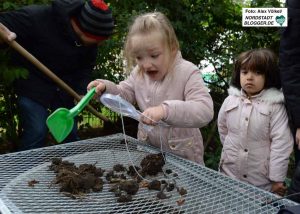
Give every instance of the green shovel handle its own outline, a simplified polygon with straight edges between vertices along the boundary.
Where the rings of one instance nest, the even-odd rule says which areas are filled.
[[[96,91],[95,92],[95,87],[91,89],[79,102],[76,106],[71,109],[70,110],[70,116],[73,117],[74,117],[80,113],[83,109],[89,102],[93,97]]]

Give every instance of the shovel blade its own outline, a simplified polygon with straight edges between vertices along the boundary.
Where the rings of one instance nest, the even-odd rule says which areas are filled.
[[[73,118],[71,115],[69,110],[65,108],[59,108],[56,110],[47,118],[46,123],[49,129],[49,130],[57,142],[61,142],[69,135],[73,128],[74,122]]]

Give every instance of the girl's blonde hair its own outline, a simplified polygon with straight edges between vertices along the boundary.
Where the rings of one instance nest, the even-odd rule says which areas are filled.
[[[151,13],[147,13],[137,16],[134,20],[130,27],[126,38],[124,50],[124,55],[127,62],[127,71],[130,71],[135,65],[135,60],[132,55],[131,39],[134,35],[141,34],[147,35],[153,32],[161,32],[162,36],[163,42],[166,46],[170,52],[179,50],[179,43],[174,30],[169,20],[163,13],[159,12],[153,12]]]

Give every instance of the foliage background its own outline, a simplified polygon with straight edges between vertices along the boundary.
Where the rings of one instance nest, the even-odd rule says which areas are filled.
[[[113,81],[118,82],[124,78],[121,55],[124,41],[129,24],[134,16],[144,12],[156,11],[160,11],[166,14],[171,21],[173,25],[179,40],[183,57],[204,69],[210,63],[213,67],[215,72],[212,77],[204,76],[205,81],[210,89],[214,102],[215,118],[209,125],[201,130],[205,141],[205,161],[207,166],[217,170],[221,147],[216,126],[216,120],[220,106],[227,95],[227,91],[232,70],[232,63],[234,59],[240,52],[255,48],[267,47],[272,49],[278,54],[279,40],[278,28],[243,28],[241,23],[242,17],[242,7],[281,7],[279,0],[249,0],[245,1],[221,0],[129,0],[106,0],[112,9],[115,18],[116,26],[115,33],[112,38],[100,47],[97,62],[98,65],[93,74],[95,78],[105,78]],[[15,102],[15,95],[11,83],[15,78],[26,78],[26,71],[13,67],[8,63],[9,53],[5,48],[0,55],[0,153],[10,152],[14,151],[14,146],[18,141],[18,114]],[[48,0],[16,0],[12,1],[0,0],[0,10],[3,11],[13,10],[25,5],[34,4],[45,4],[51,2]],[[205,64],[199,63],[204,59]]]

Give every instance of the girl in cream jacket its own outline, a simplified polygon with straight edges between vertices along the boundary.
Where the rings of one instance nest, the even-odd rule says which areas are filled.
[[[232,87],[228,88],[229,95],[225,100],[219,112],[218,119],[218,126],[220,138],[223,146],[220,163],[220,172],[221,172],[231,177],[254,185],[260,188],[276,193],[283,196],[286,190],[284,183],[287,173],[289,157],[292,151],[293,143],[293,139],[288,124],[288,119],[284,104],[284,99],[283,94],[280,89],[280,80],[275,55],[269,49],[258,49],[245,52],[239,55],[235,64],[235,68],[232,80]]]

